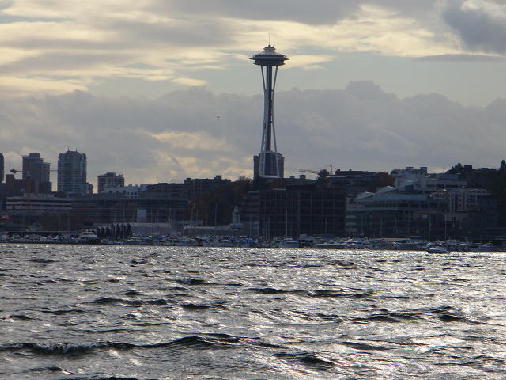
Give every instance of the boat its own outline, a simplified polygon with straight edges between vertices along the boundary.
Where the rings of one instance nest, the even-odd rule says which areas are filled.
[[[325,243],[320,243],[315,245],[316,248],[321,249],[343,249],[347,248],[346,244],[345,244],[341,242],[323,242]]]
[[[287,238],[280,241],[278,247],[281,248],[299,248],[299,241],[293,239]]]
[[[449,253],[449,251],[446,247],[438,245],[433,245],[435,246],[430,246],[427,248],[427,252],[430,253],[434,253],[438,254],[445,253]]]
[[[97,233],[93,230],[88,229],[83,231],[78,235],[77,242],[80,244],[96,244],[100,242],[100,240],[97,235]]]

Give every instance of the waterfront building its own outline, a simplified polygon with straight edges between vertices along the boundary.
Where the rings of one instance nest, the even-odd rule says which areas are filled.
[[[89,194],[89,186],[86,181],[86,154],[68,150],[67,152],[59,154],[58,167],[58,191],[68,193],[66,194],[81,195]]]
[[[56,214],[69,213],[72,208],[72,200],[65,198],[58,198],[53,195],[47,194],[25,194],[21,196],[7,197],[6,204],[6,209],[9,214],[14,215],[39,215]]]
[[[174,228],[182,229],[182,225],[181,222],[188,220],[189,200],[179,197],[173,197],[171,193],[162,193],[151,191],[146,191],[139,194],[139,198],[137,200],[137,210],[136,221],[143,223],[168,223]]]
[[[146,190],[149,185],[131,185],[120,188],[110,188],[110,193],[107,188],[103,192],[74,199],[72,225],[82,227],[88,225],[99,224],[122,223],[165,223],[175,227],[177,226],[182,229],[180,222],[187,219],[188,201],[180,197],[174,197],[169,193],[163,193]]]
[[[194,200],[205,194],[221,189],[226,186],[231,184],[231,180],[225,179],[218,175],[211,179],[207,178],[186,178],[183,183],[160,183],[147,185],[146,192],[164,194],[164,196],[168,196],[173,199],[177,199],[177,198],[189,200]]]
[[[445,237],[449,238],[460,239],[472,238],[477,239],[483,238],[488,232],[491,229],[497,228],[498,222],[498,206],[497,201],[488,190],[478,188],[459,188],[455,189],[447,189],[434,192],[432,195],[434,199],[438,199],[446,203],[446,209],[444,217],[445,229]]]
[[[263,83],[264,99],[264,105],[262,135],[262,139],[260,151],[258,155],[254,156],[254,178],[262,177],[265,178],[284,178],[284,157],[277,151],[277,147],[274,123],[274,94],[278,71],[279,67],[284,65],[288,57],[277,52],[274,47],[269,44],[263,51],[256,54],[251,58],[255,64],[261,67]]]
[[[183,185],[183,191],[186,192],[189,199],[193,199],[198,197],[206,193],[217,190],[221,187],[227,185],[231,183],[231,181],[227,179],[224,179],[219,175],[211,179],[206,178],[204,179],[199,179],[185,178]]]
[[[444,237],[444,216],[447,206],[446,202],[427,193],[409,193],[401,192],[396,188],[389,186],[374,192],[365,192],[360,194],[347,205],[346,218],[346,231],[348,235],[357,236],[365,236],[370,238],[422,236],[427,239],[436,239]]]
[[[22,157],[22,178],[27,185],[25,191],[32,193],[47,193],[51,192],[50,173],[50,164],[44,161],[40,154],[41,153],[30,153],[27,155]]]
[[[407,167],[404,169],[395,169],[391,171],[391,176],[395,179],[394,186],[400,191],[408,191],[431,192],[443,189],[461,188],[467,186],[467,182],[459,177],[459,175],[450,173],[428,173],[427,167],[421,167],[418,169],[411,167]]]
[[[106,172],[105,174],[97,176],[97,192],[99,193],[103,192],[105,188],[123,187],[124,185],[124,176],[121,174],[116,174],[116,172]]]
[[[136,218],[137,206],[137,200],[119,196],[119,197],[104,193],[94,194],[88,196],[75,198],[73,202],[72,221],[73,227],[77,229],[92,225],[99,225],[115,223],[127,223],[134,222]]]
[[[329,174],[325,179],[331,186],[345,188],[348,197],[354,197],[358,194],[367,191],[373,192],[380,188],[393,185],[394,182],[392,177],[386,172],[380,172],[358,171],[349,169],[348,171],[342,170],[336,170],[334,174]]]
[[[186,185],[182,183],[159,183],[155,184],[147,184],[145,191],[151,193],[157,193],[166,194],[166,196],[169,196],[174,199],[178,198],[183,199],[189,199],[188,190]],[[191,179],[187,179],[187,181]]]
[[[244,231],[248,232],[251,236],[260,236],[268,240],[277,237],[289,237],[298,238],[301,234],[314,235],[336,235],[340,236],[344,235],[345,219],[345,189],[330,186],[314,181],[310,183],[303,183],[296,185],[286,185],[281,188],[262,189],[249,192],[245,198],[241,207],[241,221],[244,227]]]
[[[429,240],[466,239],[482,239],[492,229],[497,228],[498,216],[497,201],[486,189],[472,188],[458,188],[442,189],[430,192],[401,191],[393,187],[387,187],[374,192],[363,192],[347,204],[346,230],[349,235],[356,236],[379,237],[392,237],[396,238],[418,236]]]
[[[103,195],[111,195],[124,198],[131,199],[137,199],[142,192],[146,191],[149,185],[145,184],[135,185],[130,184],[126,186],[105,186],[101,192],[98,192]]]

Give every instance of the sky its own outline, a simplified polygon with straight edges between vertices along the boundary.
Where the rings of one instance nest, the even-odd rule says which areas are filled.
[[[327,167],[363,170],[387,170],[408,166],[427,166],[434,171],[444,170],[459,162],[479,167],[497,167],[506,154],[506,3],[502,0],[186,0],[0,0],[0,150],[6,157],[6,169],[20,169],[22,155],[37,151],[56,168],[58,153],[71,149],[87,153],[89,182],[96,183],[96,176],[110,170],[123,173],[127,183],[169,182],[220,175],[231,179],[252,175],[252,157],[260,148],[262,115],[261,78],[259,70],[248,58],[270,42],[291,59],[280,70],[276,98],[276,130],[279,151],[286,157],[286,175],[298,175],[301,169],[316,170]]]

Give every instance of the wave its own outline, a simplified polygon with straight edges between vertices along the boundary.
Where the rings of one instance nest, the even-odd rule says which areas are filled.
[[[250,291],[261,294],[304,294],[307,292],[303,290],[296,290],[298,289],[293,290],[289,289],[278,289],[270,287],[264,287],[262,288],[249,288],[248,291]]]
[[[203,310],[213,308],[217,308],[226,309],[226,306],[224,306],[224,302],[216,302],[214,303],[182,303],[180,306],[188,310]]]
[[[0,345],[0,352],[14,352],[27,351],[38,355],[51,356],[79,356],[91,354],[97,350],[114,349],[120,351],[127,351],[137,349],[152,349],[176,347],[207,348],[226,348],[240,342],[241,338],[232,336],[225,334],[206,334],[205,336],[195,335],[187,336],[167,342],[163,342],[143,344],[139,344],[123,342],[102,342],[87,344],[75,345],[68,343],[42,344],[38,343],[17,343]]]
[[[318,356],[318,354],[310,352],[300,352],[296,353],[282,352],[278,352],[274,356],[290,361],[294,361],[309,367],[315,367],[319,369],[326,369],[334,366],[336,364],[332,361]]]
[[[130,263],[135,265],[140,264],[147,264],[148,262],[149,261],[145,258],[137,258],[139,259],[133,258],[135,259],[131,259]]]
[[[1,319],[11,318],[12,319],[23,321],[38,320],[38,318],[33,317],[23,314],[13,314],[8,317],[4,318],[0,318]]]
[[[33,258],[28,261],[36,263],[48,264],[58,262],[57,260],[42,258]]]
[[[309,296],[314,297],[327,297],[336,298],[340,297],[351,298],[364,298],[372,296],[373,292],[372,290],[363,290],[355,292],[350,290],[346,291],[340,290],[339,291],[330,289],[317,289],[309,292]]]
[[[100,297],[87,303],[103,305],[112,305],[116,304],[127,305],[135,307],[139,307],[144,304],[157,305],[167,305],[169,302],[165,299],[142,300],[134,299],[135,300],[113,297]]]
[[[470,319],[464,314],[462,310],[446,305],[433,308],[426,308],[410,310],[409,312],[414,313],[436,317],[443,322],[460,322],[474,324],[480,323]]]
[[[125,300],[120,298],[112,297],[100,297],[90,302],[90,303],[97,304],[105,304],[103,305],[112,304],[116,304],[120,303],[127,304],[136,304],[140,301]]]
[[[45,355],[77,355],[91,353],[95,349],[99,348],[103,348],[103,344],[79,345],[73,345],[65,343],[61,344],[46,345],[42,344],[34,343],[14,343],[16,344],[4,345],[0,346],[0,352],[5,351],[13,352],[22,351],[29,351],[36,354]]]
[[[249,288],[246,290],[260,294],[272,295],[281,294],[294,294],[317,298],[338,298],[342,297],[347,298],[364,298],[372,296],[373,293],[372,290],[346,289],[348,290],[320,289],[312,290],[290,289],[282,289],[270,287],[255,288]]]
[[[48,366],[44,367],[37,367],[33,368],[23,371],[24,372],[43,372],[47,371],[52,372],[63,372],[65,371],[61,368],[57,366]]]
[[[358,317],[353,319],[353,322],[385,322],[396,323],[403,322],[399,319],[398,319],[387,313],[383,313],[385,314],[374,314],[367,317]]]
[[[181,304],[181,307],[188,310],[203,310],[212,308],[212,305],[208,304],[203,304],[187,303],[183,303],[185,304]]]
[[[135,296],[140,296],[144,295],[140,292],[134,289],[131,289],[127,291],[126,290],[125,295],[134,297]]]
[[[423,313],[416,311],[397,311],[391,312],[385,309],[380,309],[381,312],[372,314],[366,317],[361,317],[353,318],[352,321],[357,322],[383,322],[398,323],[411,320],[419,320],[423,319]]]
[[[343,321],[342,316],[336,314],[318,313],[317,312],[316,316],[321,319],[326,321],[341,322]]]
[[[67,314],[72,313],[85,313],[85,310],[78,308],[73,308],[69,309],[65,309],[49,310],[41,310],[42,313],[52,314],[59,315]]]
[[[175,281],[178,283],[186,285],[203,285],[208,283],[203,279],[199,278],[184,278],[182,279],[176,279]]]
[[[224,286],[239,287],[244,285],[240,282],[235,282],[231,281],[233,282],[228,282],[223,284]]]
[[[387,351],[393,349],[393,347],[389,347],[377,345],[367,344],[369,343],[357,342],[341,342],[341,344],[361,351]]]
[[[128,377],[108,376],[105,377],[101,376],[92,376],[94,377],[86,376],[81,376],[77,377],[68,377],[58,379],[60,380],[141,380],[141,378],[133,377]],[[156,379],[150,378],[148,379],[152,380]]]
[[[329,265],[335,265],[348,269],[354,269],[358,268],[357,264],[351,261],[337,260],[333,260],[329,262]]]
[[[443,322],[458,322],[474,324],[480,323],[467,318],[461,310],[448,306],[438,306],[440,307],[430,308],[411,309],[400,311],[389,311],[381,308],[380,313],[374,313],[368,316],[353,318],[352,321],[361,323],[374,322],[382,322],[395,323],[418,320],[424,320],[428,318],[436,318]]]

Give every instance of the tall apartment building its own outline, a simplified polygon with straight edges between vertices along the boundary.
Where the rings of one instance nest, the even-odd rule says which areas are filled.
[[[22,178],[27,184],[29,183],[28,189],[30,193],[48,193],[51,191],[50,174],[50,164],[44,161],[40,154],[41,153],[30,153],[27,155],[22,157]]]
[[[103,192],[106,188],[110,188],[123,187],[124,185],[124,178],[122,174],[116,174],[116,172],[106,172],[105,174],[97,176],[97,192],[99,193]]]
[[[59,154],[58,167],[58,191],[65,192],[69,194],[82,195],[89,193],[89,187],[86,181],[86,154],[68,150],[67,152]]]
[[[2,153],[0,153],[0,183],[3,183],[5,174],[4,157]]]

